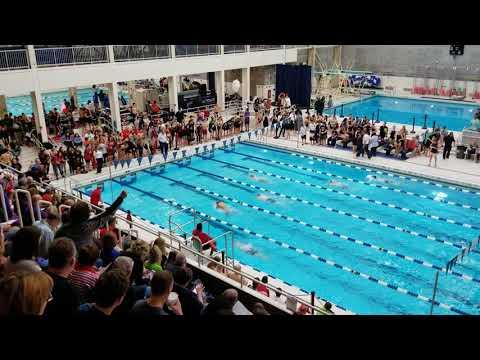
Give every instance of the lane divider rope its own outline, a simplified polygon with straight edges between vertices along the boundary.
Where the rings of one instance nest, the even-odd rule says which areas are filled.
[[[275,216],[294,223],[323,232],[341,239],[365,247],[373,249],[379,252],[385,253],[391,256],[395,256],[410,262],[418,264],[427,268],[434,269],[440,271],[445,271],[446,269],[437,265],[399,253],[395,251],[360,240],[351,237],[316,225],[311,224],[289,216],[254,205],[248,203],[198,186],[193,185],[161,175],[154,174],[170,181],[180,184],[185,187],[188,187],[198,192],[200,192],[220,198],[231,201],[242,206],[254,209],[254,210]],[[466,281],[472,281],[480,283],[480,279],[475,278],[458,272],[452,272],[450,273]]]
[[[231,152],[254,159],[281,165],[305,171],[310,173],[314,173],[323,175],[334,178],[342,179],[347,181],[364,185],[383,189],[403,194],[410,196],[414,196],[419,198],[426,199],[450,205],[473,210],[476,211],[480,211],[480,208],[475,207],[470,205],[459,203],[447,200],[437,199],[433,196],[429,196],[387,186],[368,182],[356,179],[350,178],[345,176],[333,174],[329,172],[319,170],[284,162],[271,159],[264,158],[252,155],[246,154],[236,151]]]
[[[368,202],[398,210],[411,213],[433,219],[439,221],[445,222],[476,230],[480,230],[480,226],[472,225],[467,223],[463,223],[450,219],[438,216],[433,215],[423,212],[410,209],[393,204],[391,204],[378,200],[374,200],[369,198],[322,186],[317,184],[313,184],[302,180],[295,179],[280,175],[253,168],[246,167],[232,164],[213,158],[209,160],[227,164],[225,165],[243,168],[251,172],[254,172],[262,174],[291,182],[294,182],[299,184],[317,188],[323,190]]]
[[[454,243],[444,240],[439,239],[433,236],[420,233],[411,230],[368,218],[352,213],[340,210],[307,200],[281,193],[265,188],[252,184],[231,178],[215,174],[188,166],[186,167],[188,168],[210,176],[218,178],[224,181],[231,182],[272,194],[284,198],[297,201],[306,204],[321,208],[327,211],[350,217],[378,225],[383,227],[387,227],[397,231],[405,233],[428,240],[437,242],[461,249],[465,248],[460,244]],[[480,255],[480,251],[473,249],[470,251]]]
[[[469,315],[469,314],[449,304],[442,303],[393,284],[387,282],[364,273],[355,270],[301,249],[282,242],[275,239],[231,223],[199,211],[195,211],[200,215],[214,221],[241,231],[250,235],[265,239],[283,248],[303,254],[323,263],[357,276],[398,292],[428,303],[432,303],[435,305],[458,314],[465,315]],[[124,185],[152,197],[156,198],[161,201],[183,210],[193,211],[193,207],[188,207],[177,202],[143,190],[131,185]],[[116,180],[111,180],[119,183],[123,185],[122,183]]]

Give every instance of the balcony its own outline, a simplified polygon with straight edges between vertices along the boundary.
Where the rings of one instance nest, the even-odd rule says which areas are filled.
[[[25,69],[29,69],[28,54],[27,49],[20,49],[16,50],[0,50],[0,71],[5,71]]]
[[[200,56],[213,55],[220,55],[220,45],[175,45],[175,57],[179,58],[184,57]]]
[[[246,45],[224,45],[224,54],[229,54],[242,53],[246,52]]]
[[[156,59],[162,59],[171,57],[170,49],[170,45],[114,45],[113,48],[114,54],[114,58],[115,62],[134,61]]]
[[[89,46],[69,47],[47,48],[39,48],[35,49],[36,62],[38,67],[64,66],[89,64],[104,63],[109,62],[108,51],[108,46]]]
[[[275,50],[282,49],[283,47],[283,45],[250,45],[250,51],[260,51],[271,50]]]

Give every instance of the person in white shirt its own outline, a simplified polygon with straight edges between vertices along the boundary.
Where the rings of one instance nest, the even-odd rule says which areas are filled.
[[[95,157],[97,165],[97,174],[101,173],[101,172],[103,165],[103,161],[104,157],[103,156],[103,152],[100,146],[100,144],[95,153]]]
[[[362,143],[364,147],[364,149],[367,154],[368,158],[372,157],[371,156],[369,150],[370,136],[368,132],[365,132],[362,139]]]
[[[306,128],[304,124],[303,123],[299,131],[300,136],[302,141],[302,144],[303,146],[306,142]]]
[[[168,139],[165,133],[165,125],[162,124],[160,127],[158,135],[158,139],[160,147],[160,149],[165,161],[167,160],[168,152]]]
[[[285,107],[290,108],[291,106],[291,101],[287,93],[285,96]]]
[[[368,158],[371,158],[371,156],[376,156],[376,152],[377,148],[379,145],[378,136],[375,131],[374,131],[371,136],[368,147],[369,151],[367,153]]]

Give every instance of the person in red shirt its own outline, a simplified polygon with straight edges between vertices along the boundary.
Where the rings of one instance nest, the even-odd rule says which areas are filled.
[[[158,105],[155,100],[154,100],[152,104],[151,103],[151,108],[152,112],[156,114],[160,112],[160,109]]]
[[[115,234],[116,240],[116,244],[118,245],[122,243],[121,238],[121,234],[120,230],[116,227],[116,219],[117,218],[113,217],[108,221],[108,223],[107,227],[101,228],[99,230],[100,237],[101,237],[108,232],[113,232],[111,233]]]
[[[96,189],[92,191],[92,192],[90,195],[90,203],[95,206],[99,206],[99,204],[101,201],[101,196],[102,188],[100,184],[98,184]]]
[[[47,189],[43,195],[42,196],[42,200],[47,201],[51,203],[53,203],[53,197],[52,190],[51,189]]]
[[[265,284],[269,283],[268,282],[268,278],[267,276],[263,276],[261,281],[263,282],[261,283],[257,283],[255,289],[257,291],[263,294],[268,297],[269,297],[269,290],[267,286]]]
[[[198,237],[200,240],[203,246],[203,250],[205,250],[209,248],[211,249],[211,253],[213,253],[213,251],[216,251],[216,242],[214,239],[211,243],[212,238],[207,234],[203,232],[203,228],[202,223],[198,223],[196,227],[197,228],[193,230],[192,235]]]

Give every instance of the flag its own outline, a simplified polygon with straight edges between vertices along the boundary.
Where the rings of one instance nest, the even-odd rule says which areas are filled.
[[[127,168],[129,168],[131,161],[131,159],[128,159],[126,160]]]
[[[151,164],[153,157],[153,155],[148,155],[148,160],[150,165]]]
[[[175,161],[177,155],[177,151],[173,151],[173,157]]]
[[[233,145],[234,141],[234,140],[232,137],[230,140],[230,145]]]
[[[185,157],[186,155],[186,150],[182,150],[182,157]]]
[[[142,157],[138,157],[137,160],[139,165],[139,167],[141,163],[143,158]]]
[[[252,133],[250,132],[248,132],[248,138],[251,139],[251,137]]]
[[[121,161],[120,159],[120,164],[122,168],[123,169],[125,162],[126,161],[122,159]]]
[[[227,141],[225,140],[223,140],[223,142],[224,148],[227,144]]]
[[[212,151],[213,151],[215,147],[215,143],[212,143],[211,146]]]
[[[199,147],[196,147],[195,150],[196,155],[198,155],[199,149]]]
[[[113,160],[113,164],[115,169],[116,169],[119,163],[119,160]]]
[[[239,143],[241,140],[241,136],[238,136],[237,139]]]

